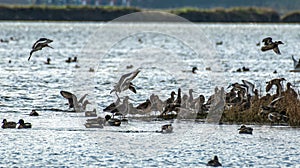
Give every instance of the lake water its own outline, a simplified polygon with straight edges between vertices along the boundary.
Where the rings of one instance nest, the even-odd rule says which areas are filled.
[[[216,86],[226,88],[230,83],[239,82],[243,79],[253,82],[260,91],[261,95],[265,93],[265,82],[277,77],[283,77],[298,89],[300,74],[288,72],[293,68],[292,54],[299,60],[300,56],[298,43],[300,35],[298,24],[213,24],[169,23],[87,23],[65,22],[0,22],[0,38],[9,41],[0,43],[0,91],[0,116],[11,121],[17,121],[21,118],[32,123],[33,128],[28,130],[6,129],[0,130],[1,143],[0,148],[0,167],[45,167],[46,165],[56,167],[202,167],[216,154],[224,167],[296,167],[300,165],[299,156],[299,147],[300,133],[298,128],[284,127],[266,125],[252,126],[254,130],[253,135],[240,135],[237,130],[241,125],[219,125],[177,120],[173,121],[174,133],[170,134],[154,133],[170,121],[142,121],[129,118],[129,123],[124,123],[119,127],[105,127],[101,129],[88,129],[83,126],[87,118],[81,113],[67,113],[67,100],[60,95],[61,90],[69,91],[79,96],[88,93],[87,98],[93,103],[88,106],[88,111],[96,107],[98,116],[104,116],[102,109],[117,99],[115,95],[109,93],[121,75],[140,68],[141,72],[133,82],[137,87],[137,95],[126,91],[119,96],[128,95],[135,101],[131,101],[135,106],[144,101],[154,92],[164,100],[168,98],[171,91],[181,88],[184,94],[191,88],[208,98]],[[261,52],[256,43],[269,36],[284,42],[280,47],[282,55],[276,55],[273,51]],[[45,37],[55,40],[50,44],[54,49],[46,48],[33,54],[31,60],[27,61],[31,47],[39,37]],[[78,63],[65,63],[66,58],[78,56]],[[233,71],[244,66],[250,68],[249,72],[238,73]],[[37,118],[27,115],[35,108],[40,114]],[[197,74],[189,73],[193,66],[198,66]],[[51,65],[43,64],[47,57],[51,57]],[[125,133],[129,131],[144,131],[140,133]],[[133,69],[126,69],[127,65],[132,65]],[[96,72],[88,72],[91,67]],[[222,41],[222,45],[215,44]]]

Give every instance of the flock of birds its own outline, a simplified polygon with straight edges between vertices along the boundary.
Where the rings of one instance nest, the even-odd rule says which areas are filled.
[[[253,101],[260,99],[258,95],[258,91],[251,82],[244,80],[240,83],[231,84],[227,89],[232,88],[227,94],[222,87],[221,89],[216,88],[214,93],[206,102],[204,96],[200,95],[195,99],[193,95],[194,91],[190,88],[188,95],[186,93],[182,96],[181,88],[178,88],[177,95],[175,91],[172,91],[169,98],[163,102],[157,95],[152,94],[149,99],[135,107],[129,102],[130,98],[129,96],[125,96],[122,102],[119,94],[128,90],[134,93],[137,93],[136,87],[132,82],[138,75],[141,71],[139,68],[134,71],[123,75],[122,76],[113,88],[110,93],[115,93],[117,100],[102,110],[105,112],[109,112],[113,115],[107,115],[103,118],[97,116],[96,109],[92,111],[86,111],[86,105],[91,104],[87,99],[86,101],[87,94],[83,95],[79,100],[73,93],[64,90],[59,93],[68,100],[69,108],[73,108],[75,112],[85,112],[85,117],[97,117],[87,119],[85,125],[86,128],[102,128],[105,126],[120,126],[122,122],[127,121],[125,115],[131,113],[146,114],[152,111],[157,111],[161,113],[157,117],[165,119],[173,118],[188,112],[197,113],[197,115],[206,115],[214,108],[211,106],[216,106],[219,104],[223,104],[224,108],[238,106],[242,112],[243,111],[250,108]],[[261,106],[260,116],[267,117],[271,122],[288,121],[288,117],[286,113],[280,112],[276,109],[276,103],[286,96],[281,82],[285,80],[284,78],[276,78],[267,82],[266,91],[267,93],[275,85],[276,89],[275,99],[267,106]],[[275,41],[273,42],[271,37],[262,39],[263,45],[260,50],[264,52],[267,51],[272,50],[277,54],[281,54],[278,45],[283,44],[281,41]],[[40,38],[33,44],[28,61],[31,59],[33,53],[43,49],[45,47],[53,49],[54,48],[48,45],[54,41],[47,38]],[[20,119],[18,123],[4,119],[3,120],[2,128],[30,128],[33,126],[29,123],[25,123],[23,119]],[[168,133],[173,133],[173,128],[172,124],[166,124],[161,127],[161,130],[155,132]],[[243,125],[238,129],[240,134],[252,134],[253,128]],[[208,162],[206,166],[222,166],[216,155],[212,160]],[[297,94],[291,87],[291,83],[287,83],[287,89],[285,92],[296,97],[297,99]],[[300,69],[300,60],[298,61],[292,56],[295,69]],[[77,56],[73,60],[70,57],[66,62],[77,62]],[[39,115],[34,109],[30,115],[34,117]],[[248,71],[250,70],[244,67],[238,71]],[[197,67],[193,67],[192,73],[196,73]],[[51,59],[49,57],[46,63],[50,64]],[[178,98],[174,98],[176,94]],[[114,116],[122,116],[118,118]]]

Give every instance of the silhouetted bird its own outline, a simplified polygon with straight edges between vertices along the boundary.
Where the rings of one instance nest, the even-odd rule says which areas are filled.
[[[35,52],[39,50],[41,50],[45,47],[48,47],[53,49],[52,47],[48,45],[50,43],[54,41],[46,38],[40,38],[40,39],[36,41],[32,47],[32,49],[30,53],[30,55],[28,59],[28,61],[29,61],[34,51]]]

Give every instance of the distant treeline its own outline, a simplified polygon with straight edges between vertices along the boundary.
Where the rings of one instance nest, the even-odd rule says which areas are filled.
[[[132,13],[137,12],[143,11],[143,9],[136,8],[130,7],[103,7],[81,6],[0,6],[0,20],[30,20],[73,21],[110,21],[121,16]],[[295,12],[287,14],[281,17],[278,12],[272,9],[266,8],[241,7],[239,8],[220,8],[210,9],[188,8],[181,8],[169,10],[158,10],[161,11],[172,13],[187,19],[193,22],[300,22],[300,12]]]

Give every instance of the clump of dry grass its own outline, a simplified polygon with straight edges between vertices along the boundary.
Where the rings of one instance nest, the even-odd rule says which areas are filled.
[[[266,106],[273,100],[277,97],[279,97],[277,95],[273,95],[273,96],[266,97],[262,97],[256,101],[252,102],[251,106],[248,110],[241,111],[239,106],[235,106],[230,108],[230,109],[224,111],[221,121],[221,122],[238,123],[245,123],[266,124],[270,124],[270,122],[267,118],[267,116],[260,115],[261,109],[262,106]],[[300,126],[300,100],[289,94],[282,94],[283,98],[276,104],[276,111],[279,112],[285,112],[289,119],[287,124],[291,126]]]

